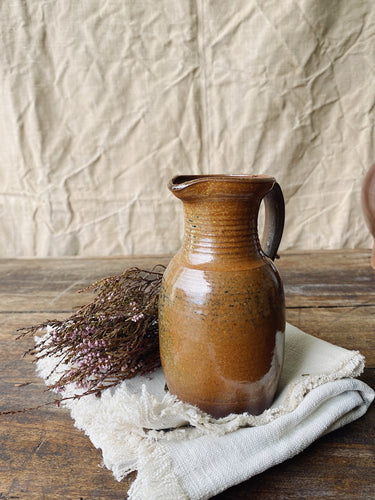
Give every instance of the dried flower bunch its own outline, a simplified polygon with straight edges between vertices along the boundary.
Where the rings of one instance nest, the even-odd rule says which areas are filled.
[[[27,352],[38,359],[53,355],[60,357],[58,367],[67,364],[67,368],[55,383],[47,387],[57,392],[63,392],[67,384],[74,383],[85,390],[82,395],[93,394],[100,395],[102,389],[114,386],[124,380],[139,374],[145,374],[152,371],[160,365],[158,333],[158,299],[161,281],[164,270],[162,265],[150,271],[133,268],[126,270],[123,274],[106,278],[99,281],[82,291],[91,290],[96,295],[92,302],[81,307],[67,319],[62,321],[54,320],[38,325],[22,329],[21,337],[39,332],[49,327],[50,335],[45,336],[37,345]]]

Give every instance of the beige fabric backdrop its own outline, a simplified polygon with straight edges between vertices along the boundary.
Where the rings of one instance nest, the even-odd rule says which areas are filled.
[[[307,248],[370,247],[370,238],[361,214],[360,189],[363,176],[375,157],[374,145],[375,73],[375,2],[368,0],[111,0],[8,0],[0,3],[0,181],[0,256],[108,255],[175,252],[181,241],[181,205],[166,190],[167,181],[176,173],[267,173],[275,176],[285,192],[287,216],[282,248]]]

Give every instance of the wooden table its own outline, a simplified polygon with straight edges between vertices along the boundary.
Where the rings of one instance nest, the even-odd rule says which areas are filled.
[[[80,259],[76,258],[0,260],[0,411],[30,407],[52,399],[49,393],[44,392],[44,384],[35,374],[31,359],[21,356],[33,343],[32,339],[16,341],[17,328],[40,323],[47,319],[61,319],[70,314],[73,306],[85,303],[85,297],[76,294],[77,290],[99,278],[122,272],[126,268],[136,265],[147,269],[156,263],[168,263],[169,257],[134,257]],[[0,417],[0,499],[124,499],[134,475],[119,483],[114,480],[111,473],[101,466],[101,455],[84,435],[75,428],[67,410],[52,405],[35,411]],[[309,333],[347,348],[360,350],[367,357],[367,367],[362,378],[371,386],[375,386],[375,273],[370,266],[370,251],[293,252],[283,253],[277,263],[285,285],[288,321]],[[341,498],[366,499],[375,498],[375,404],[365,416],[355,422],[320,439],[298,456],[216,496],[218,500],[298,498]]]

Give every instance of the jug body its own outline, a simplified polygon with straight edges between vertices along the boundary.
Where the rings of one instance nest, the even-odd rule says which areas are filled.
[[[260,247],[257,229],[258,210],[261,200],[272,188],[275,182],[273,178],[258,176],[192,176],[173,179],[169,188],[184,202],[185,230],[183,245],[171,261],[164,274],[159,300],[159,325],[161,361],[169,390],[183,401],[193,404],[215,417],[222,417],[232,413],[248,412],[257,415],[270,406],[275,395],[283,363],[285,322],[285,312],[283,286],[276,268]]]

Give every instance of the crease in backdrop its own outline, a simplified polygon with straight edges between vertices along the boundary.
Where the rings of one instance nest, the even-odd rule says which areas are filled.
[[[253,173],[274,175],[283,188],[287,209],[286,226],[281,249],[302,248],[308,249],[370,247],[372,243],[361,212],[360,193],[363,176],[375,157],[374,144],[375,74],[375,7],[370,0],[352,2],[316,0],[237,0],[165,0],[155,1],[43,0],[15,0],[0,3],[0,256],[124,255],[176,252],[182,233],[182,216],[180,204],[166,190],[168,179],[179,173]]]

